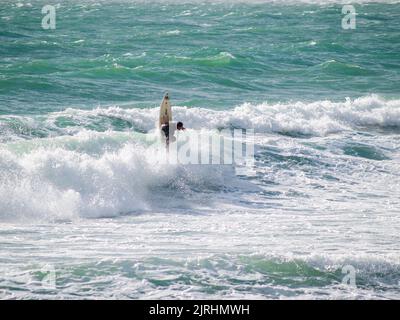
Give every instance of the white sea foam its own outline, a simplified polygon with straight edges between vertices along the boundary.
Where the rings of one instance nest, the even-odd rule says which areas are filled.
[[[259,104],[245,103],[228,110],[217,110],[213,108],[202,108],[179,106],[173,106],[174,119],[184,122],[185,126],[194,129],[207,129],[236,128],[253,129],[257,133],[280,133],[299,134],[315,136],[324,136],[334,133],[351,130],[357,130],[361,127],[395,128],[400,128],[400,100],[387,100],[376,95],[372,95],[355,99],[348,98],[344,101],[336,101],[324,100],[308,103],[304,102],[272,103],[267,102]],[[64,111],[38,117],[22,116],[0,116],[0,133],[2,142],[23,138],[36,137],[34,133],[40,131],[40,136],[51,136],[75,134],[98,123],[103,122],[102,127],[96,130],[116,130],[111,121],[118,119],[125,121],[133,126],[135,130],[144,131],[153,130],[159,111],[158,107],[146,109],[132,108],[124,108],[117,106],[105,108],[101,107],[91,110],[85,110],[69,108]],[[58,126],[59,119],[67,119],[73,123],[72,125]],[[108,123],[103,121],[108,118]]]
[[[185,201],[181,198],[190,191],[191,187],[203,190],[209,188],[215,189],[222,185],[228,177],[223,170],[215,166],[184,166],[168,164],[164,148],[155,143],[153,133],[140,138],[128,134],[108,132],[100,133],[83,131],[72,137],[62,137],[15,142],[0,147],[0,220],[66,220],[78,218],[108,217],[135,212],[143,212],[154,210],[161,198],[156,201],[147,198],[151,188],[162,188],[155,193],[160,196],[163,189],[180,198],[179,206]],[[173,196],[164,207],[174,206]]]
[[[141,201],[141,195],[145,189],[146,181],[149,181],[149,164],[137,159],[137,155],[132,146],[121,149],[118,153],[109,153],[97,159],[86,154],[58,148],[52,149],[40,149],[21,156],[17,156],[1,149],[0,164],[1,169],[0,198],[0,209],[2,221],[15,218],[28,220],[46,218],[51,220],[75,218],[81,216],[111,216],[127,210],[144,209],[145,205]],[[155,176],[150,174],[150,178]]]
[[[0,117],[3,132],[20,138],[0,144],[0,239],[6,249],[0,252],[0,283],[4,289],[0,294],[1,298],[175,298],[330,298],[398,298],[399,256],[397,246],[399,225],[399,147],[397,131],[384,134],[369,131],[368,126],[399,126],[399,101],[370,96],[341,102],[319,101],[313,103],[245,104],[230,110],[201,109],[174,107],[174,115],[188,126],[205,132],[220,127],[255,127],[259,131],[258,140],[257,176],[247,180],[220,166],[172,166],[163,162],[164,149],[152,144],[153,132],[145,133],[130,130],[116,131],[111,122],[104,126],[104,119],[123,119],[145,132],[152,129],[159,109],[99,108],[92,110],[71,109],[38,117]],[[52,292],[40,288],[41,263],[56,267],[57,287]],[[345,266],[355,270],[356,288],[342,283]],[[271,133],[291,130],[315,135],[306,139]],[[47,137],[28,139],[24,133],[29,126]],[[85,219],[115,216],[131,214],[120,219]],[[95,132],[93,126],[101,122],[103,132]],[[368,127],[362,132],[355,131],[361,126]],[[52,223],[56,221],[69,221],[73,223]],[[191,281],[180,281],[182,275]],[[68,120],[62,126],[59,119]]]
[[[40,117],[0,117],[3,136],[19,136],[17,140],[9,139],[0,146],[0,220],[19,218],[70,219],[80,217],[100,217],[117,215],[128,212],[153,210],[156,203],[148,198],[149,189],[160,187],[165,191],[172,186],[180,191],[173,190],[168,203],[174,206],[174,197],[184,196],[186,192],[195,189],[201,194],[209,189],[219,189],[222,185],[239,187],[238,180],[230,181],[234,175],[213,166],[203,166],[198,168],[170,166],[161,162],[163,149],[152,145],[147,139],[153,135],[129,131],[114,131],[111,123],[104,132],[96,132],[91,129],[97,119],[122,119],[132,124],[136,130],[151,131],[154,127],[159,108],[146,109],[111,107],[91,110],[70,109]],[[183,121],[188,128],[204,130],[231,127],[254,128],[256,133],[269,139],[270,133],[293,132],[312,135],[316,138],[343,131],[352,133],[361,126],[400,127],[400,100],[386,100],[377,96],[369,96],[340,102],[320,101],[311,103],[253,104],[247,103],[230,110],[219,110],[182,107],[173,107],[175,119]],[[379,146],[374,146],[374,140],[363,139],[359,144],[356,140],[331,143],[329,154],[323,154],[325,163],[342,161],[342,172],[327,172],[339,177],[344,174],[343,180],[349,179],[347,159],[338,159],[345,149],[352,157],[363,151],[360,159],[384,160],[399,157],[394,151],[395,143],[382,141]],[[283,186],[285,182],[305,184],[311,179],[304,176],[301,166],[297,169],[293,168],[289,171],[277,169],[272,178]],[[305,147],[299,147],[298,143],[292,147],[279,135],[275,135],[277,151],[270,154],[271,158],[278,154],[291,163],[290,154],[299,152]],[[363,179],[363,187],[375,186],[375,193],[390,192],[391,188],[385,188],[384,172],[380,173],[381,183],[372,175],[369,181],[363,168],[355,179]],[[48,138],[26,139],[27,128],[39,131]],[[311,150],[305,150],[305,161],[318,161],[321,155]],[[75,121],[75,125],[58,127],[59,118]],[[269,176],[268,170],[275,170],[271,162],[265,174]],[[349,169],[354,175],[359,171],[353,166]],[[388,177],[395,184],[391,168]],[[270,143],[262,138],[260,144],[265,146]],[[317,180],[320,175],[317,171],[314,176]],[[257,169],[260,173],[264,171],[262,167]],[[326,170],[321,167],[321,175]]]
[[[375,95],[353,99],[348,98],[344,101],[334,102],[328,100],[318,101],[310,103],[300,102],[271,104],[266,102],[261,104],[246,103],[229,110],[221,110],[183,107],[177,106],[173,108],[174,118],[183,121],[187,127],[198,129],[206,128],[210,129],[235,127],[248,129],[252,128],[258,133],[270,133],[274,132],[295,133],[314,135],[325,135],[346,130],[356,129],[361,126],[392,127],[400,127],[400,100],[387,100]],[[87,121],[88,117],[99,116],[115,117],[128,121],[141,130],[151,130],[154,126],[154,121],[157,117],[158,108],[146,109],[123,109],[119,107],[111,107],[109,108],[99,108],[89,111],[70,109],[58,114],[52,114],[48,121],[62,115],[67,115]]]

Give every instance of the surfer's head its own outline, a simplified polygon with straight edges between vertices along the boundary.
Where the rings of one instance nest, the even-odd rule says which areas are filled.
[[[184,126],[183,128],[183,123],[182,122],[178,122],[177,125],[177,130],[185,130]]]

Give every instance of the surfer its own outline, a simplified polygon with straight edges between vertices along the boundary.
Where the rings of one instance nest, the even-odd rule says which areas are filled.
[[[169,122],[168,122],[161,125],[161,129],[165,136],[166,141],[166,145],[168,148],[170,140],[170,136],[172,133],[172,141],[173,143],[176,139],[174,136],[175,130],[182,131],[186,129],[183,125],[183,123],[182,122],[178,122],[176,126],[176,130],[174,127],[170,132],[170,126]]]
[[[178,122],[175,127],[175,125],[172,121],[172,112],[170,103],[170,99],[168,93],[165,94],[160,106],[159,127],[161,132],[163,132],[165,139],[167,151],[170,143],[176,141],[176,138],[174,136],[176,130],[185,130],[182,122]]]

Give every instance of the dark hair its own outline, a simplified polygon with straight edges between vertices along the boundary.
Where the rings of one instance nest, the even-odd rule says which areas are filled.
[[[178,122],[177,124],[177,128],[183,127],[183,123],[182,122]]]

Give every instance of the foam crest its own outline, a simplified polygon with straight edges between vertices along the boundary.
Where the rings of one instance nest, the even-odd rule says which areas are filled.
[[[219,189],[231,174],[221,166],[196,166],[172,164],[167,161],[165,150],[156,140],[156,133],[131,137],[127,134],[111,132],[100,133],[82,132],[73,137],[62,137],[15,142],[0,147],[0,221],[13,220],[29,221],[36,220],[69,220],[82,217],[87,218],[110,217],[138,212],[152,211],[186,204],[185,198],[193,193]]]
[[[387,100],[376,95],[371,95],[355,99],[348,98],[344,101],[335,102],[328,100],[315,101],[310,103],[302,102],[277,103],[273,104],[266,102],[259,104],[245,103],[228,110],[224,110],[179,106],[173,107],[174,119],[184,122],[186,127],[197,129],[210,129],[235,128],[254,129],[256,133],[275,133],[309,135],[322,136],[348,130],[358,130],[362,127],[400,128],[400,100]],[[159,110],[155,108],[142,109],[138,108],[123,108],[115,106],[106,108],[98,108],[91,110],[84,110],[69,108],[64,111],[36,117],[0,116],[0,128],[1,140],[5,142],[14,140],[49,137],[64,135],[74,135],[87,130],[102,132],[107,131],[125,131],[148,132],[154,129]]]
[[[348,130],[357,129],[361,126],[372,127],[400,127],[400,100],[386,100],[376,95],[353,99],[348,98],[340,102],[334,102],[327,100],[313,102],[309,103],[301,102],[270,104],[266,102],[259,104],[245,103],[230,110],[217,110],[200,108],[174,107],[174,118],[183,121],[187,127],[198,129],[236,128],[253,129],[259,133],[296,133],[310,135],[323,135]],[[65,112],[81,117],[85,115],[113,117],[119,118],[127,121],[140,130],[148,131],[154,128],[154,121],[158,114],[158,108],[146,109],[124,109],[117,107],[106,108],[83,112],[71,109]]]
[[[0,150],[0,173],[1,177],[0,190],[0,210],[3,221],[9,218],[60,219],[70,219],[78,217],[99,217],[112,216],[137,210],[146,210],[147,206],[145,199],[147,188],[157,179],[168,173],[172,173],[172,169],[164,170],[166,166],[160,165],[155,166],[151,161],[157,157],[146,156],[150,151],[138,145],[128,144],[115,152],[106,152],[99,157],[92,156],[87,153],[68,150],[61,148],[40,148],[28,153],[18,156],[6,150]]]

